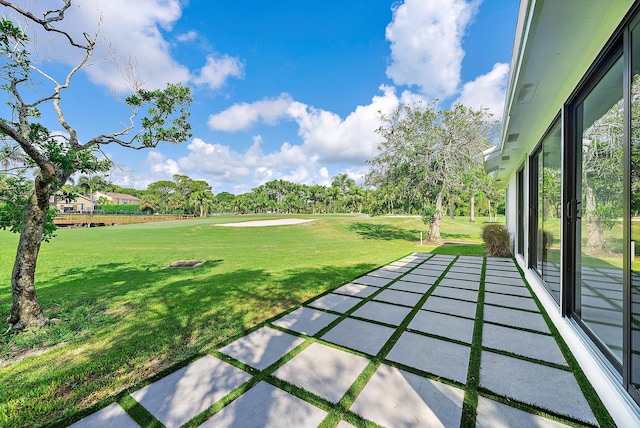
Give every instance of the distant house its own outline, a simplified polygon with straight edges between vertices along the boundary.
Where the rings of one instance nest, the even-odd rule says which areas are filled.
[[[50,197],[50,205],[55,207],[59,213],[86,213],[93,212],[94,208],[94,205],[91,200],[87,197],[83,195],[78,195],[75,199],[68,201],[62,198],[56,197]]]
[[[95,200],[97,200],[101,197],[108,199],[112,203],[118,205],[136,205],[140,204],[140,199],[134,196],[126,194],[110,192],[95,192]]]

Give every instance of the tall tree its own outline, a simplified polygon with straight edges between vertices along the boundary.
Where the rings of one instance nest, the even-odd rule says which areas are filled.
[[[97,135],[91,138],[81,138],[64,113],[61,101],[79,72],[91,63],[99,33],[92,36],[84,32],[79,40],[63,29],[65,16],[73,6],[71,0],[56,0],[57,7],[50,2],[46,4],[34,3],[34,9],[24,9],[18,5],[4,0],[0,0],[0,5],[12,12],[0,20],[0,77],[5,83],[0,87],[6,94],[12,112],[5,118],[0,118],[0,132],[18,144],[33,166],[35,179],[29,197],[16,208],[20,213],[17,227],[20,237],[11,280],[13,301],[8,321],[10,328],[21,329],[30,326],[41,326],[48,323],[37,298],[35,284],[36,264],[40,247],[48,225],[50,197],[76,172],[87,174],[108,169],[112,162],[97,157],[104,145],[113,144],[135,149],[152,148],[162,142],[179,143],[190,137],[190,126],[188,122],[188,110],[191,100],[189,87],[178,84],[170,84],[163,90],[149,90],[132,86],[132,93],[126,100],[128,123],[115,132]],[[32,27],[58,37],[54,40],[80,52],[79,62],[70,68],[61,81],[44,69],[45,64],[32,60],[32,55],[40,51],[31,38],[21,29]],[[49,131],[42,120],[51,114],[65,133]],[[43,115],[44,108],[50,109]]]
[[[208,190],[199,190],[190,194],[189,199],[189,204],[194,207],[194,210],[199,213],[199,217],[205,217],[213,206],[215,202],[215,198],[212,192]]]
[[[377,131],[381,138],[378,156],[369,162],[372,166],[368,182],[377,186],[389,186],[396,182],[405,182],[408,187],[418,188],[425,207],[423,218],[429,225],[429,240],[440,240],[440,226],[443,215],[443,203],[446,195],[461,185],[464,177],[470,169],[479,166],[482,161],[482,152],[495,137],[498,129],[497,124],[485,110],[474,110],[457,103],[450,110],[437,110],[435,104],[427,105],[415,104],[402,107],[387,115],[382,115],[383,124]]]

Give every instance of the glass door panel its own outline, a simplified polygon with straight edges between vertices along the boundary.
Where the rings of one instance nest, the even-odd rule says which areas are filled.
[[[561,146],[560,123],[557,122],[544,139],[542,150],[540,201],[539,213],[541,226],[542,270],[542,277],[547,288],[556,302],[560,303],[560,280],[561,272],[560,268],[561,240],[561,211],[562,191]]]
[[[609,69],[577,108],[577,146],[576,185],[575,258],[575,312],[604,352],[619,366],[623,363],[623,270],[623,229],[624,137],[623,61],[621,56]]]
[[[631,320],[630,324],[631,332],[630,384],[640,395],[640,29],[636,28],[632,31],[631,42],[631,126],[630,137],[631,141],[630,154],[630,177],[631,181],[630,190],[630,227],[631,233],[630,251],[631,315]]]

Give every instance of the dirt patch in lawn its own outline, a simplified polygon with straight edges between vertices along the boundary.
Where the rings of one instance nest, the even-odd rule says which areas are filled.
[[[204,260],[179,260],[171,263],[165,266],[165,268],[193,268],[201,265],[206,261]]]

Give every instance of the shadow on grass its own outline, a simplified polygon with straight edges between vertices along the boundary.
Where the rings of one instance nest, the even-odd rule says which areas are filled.
[[[386,224],[375,224],[360,222],[357,223],[354,223],[349,226],[349,230],[353,231],[365,239],[384,240],[405,240],[411,242],[418,241],[420,238],[420,230],[408,230]]]
[[[469,234],[455,233],[450,233],[442,232],[441,235],[442,239],[460,240],[461,239],[470,239],[471,235]]]
[[[175,364],[182,365],[250,327],[314,296],[359,276],[375,267],[371,264],[336,267],[331,266],[271,272],[261,269],[241,269],[220,273],[219,263],[206,263],[195,269],[163,269],[157,266],[113,263],[69,270],[41,290],[40,298],[47,316],[58,302],[64,300],[67,306],[92,304],[103,315],[98,323],[85,322],[80,326],[82,338],[77,343],[53,349],[41,355],[4,367],[0,374],[0,384],[17,386],[0,390],[0,422],[0,426],[30,426],[36,424],[66,424],[94,410],[93,406],[161,372],[175,369]],[[61,318],[61,323],[71,322]]]

